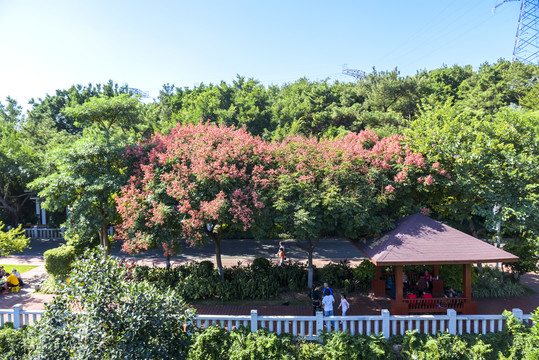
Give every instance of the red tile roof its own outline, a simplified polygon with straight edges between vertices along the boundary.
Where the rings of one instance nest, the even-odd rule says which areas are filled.
[[[398,265],[463,264],[472,263],[517,262],[518,257],[467,234],[421,214],[415,214],[401,219],[396,222],[397,227],[379,237],[363,242],[358,242],[358,246],[372,262],[379,266]]]

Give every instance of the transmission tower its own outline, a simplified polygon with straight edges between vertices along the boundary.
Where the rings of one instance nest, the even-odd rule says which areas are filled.
[[[358,80],[359,80],[365,76],[365,72],[361,70],[351,69],[348,68],[347,64],[344,64],[343,67],[342,73],[346,75],[352,76]]]
[[[513,61],[519,61],[530,64],[539,64],[539,0],[503,0],[494,7],[496,8],[504,3],[509,2],[520,1],[521,3],[520,12],[513,54]]]

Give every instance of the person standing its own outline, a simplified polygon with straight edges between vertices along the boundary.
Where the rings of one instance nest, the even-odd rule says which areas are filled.
[[[346,316],[346,313],[350,306],[349,302],[348,302],[345,294],[343,292],[341,295],[341,301],[338,308],[342,308],[342,316]]]
[[[324,297],[322,300],[323,305],[324,309],[324,315],[327,316],[333,316],[333,304],[335,300],[333,296],[330,292],[329,289],[325,289],[324,292]],[[334,326],[334,322],[332,320],[332,326]]]
[[[332,289],[328,286],[330,285],[326,282],[324,282],[323,286],[324,286],[323,290],[323,294],[325,294],[326,289],[329,290],[331,296],[332,294],[333,296]]]
[[[285,260],[286,260],[285,252],[283,243],[281,241],[279,244],[279,250],[277,254],[280,260],[279,265],[283,265]]]

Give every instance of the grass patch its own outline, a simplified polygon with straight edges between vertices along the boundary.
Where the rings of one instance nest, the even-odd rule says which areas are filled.
[[[21,274],[37,267],[37,265],[20,265],[4,264],[0,264],[0,266],[3,266],[6,272],[11,272],[14,267],[15,269]]]

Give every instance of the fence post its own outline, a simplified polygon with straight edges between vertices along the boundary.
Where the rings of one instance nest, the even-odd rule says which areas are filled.
[[[19,329],[21,326],[21,317],[22,305],[20,304],[16,304],[18,305],[14,305],[13,310],[13,325],[15,329]]]
[[[258,328],[258,321],[257,310],[251,310],[251,322],[250,326],[251,328],[251,332],[257,332]]]
[[[382,318],[382,330],[384,338],[387,339],[389,338],[391,334],[390,323],[390,315],[389,310],[385,309],[384,308],[381,312]]]
[[[523,312],[522,310],[517,308],[513,308],[512,310],[513,316],[521,322],[523,321]]]
[[[321,342],[322,340],[320,336],[320,333],[323,333],[324,329],[324,319],[323,312],[319,311],[317,311],[316,314],[316,333],[318,337],[318,341]]]
[[[458,334],[457,333],[457,318],[456,320],[457,312],[453,309],[448,309],[447,312],[447,316],[449,317],[448,324],[448,330],[449,334],[454,335]]]

